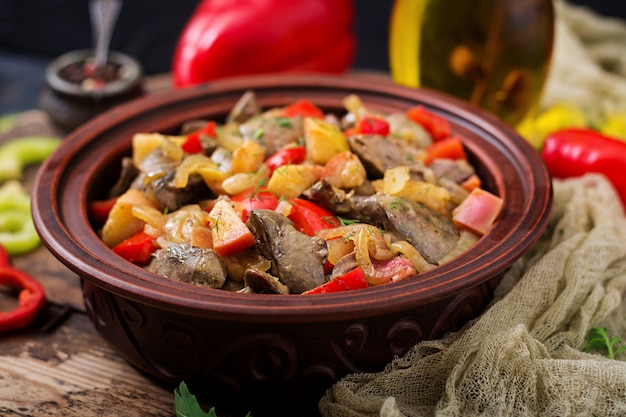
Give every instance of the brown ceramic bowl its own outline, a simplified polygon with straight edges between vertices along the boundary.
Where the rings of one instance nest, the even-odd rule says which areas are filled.
[[[504,272],[536,241],[548,223],[552,199],[551,177],[535,151],[515,132],[500,121],[461,102],[429,90],[404,88],[378,77],[351,76],[339,77],[283,75],[232,79],[188,89],[155,94],[118,107],[90,121],[71,134],[41,168],[35,186],[33,202],[34,221],[44,243],[56,257],[81,278],[86,308],[97,330],[132,364],[158,379],[175,383],[184,379],[196,395],[231,401],[234,397],[243,408],[255,409],[259,403],[287,398],[317,401],[327,387],[347,373],[376,371],[421,340],[435,338],[477,316],[492,298],[492,291]],[[352,292],[311,296],[241,294],[193,286],[157,276],[118,257],[103,244],[87,219],[87,202],[103,197],[118,175],[121,157],[130,154],[132,134],[145,131],[175,132],[185,120],[204,117],[222,119],[246,90],[254,90],[262,107],[285,105],[306,97],[328,111],[342,112],[342,98],[356,92],[368,107],[384,112],[401,111],[419,103],[450,120],[453,131],[463,139],[472,164],[477,168],[485,188],[504,198],[504,210],[493,228],[469,251],[446,264],[414,279]]]

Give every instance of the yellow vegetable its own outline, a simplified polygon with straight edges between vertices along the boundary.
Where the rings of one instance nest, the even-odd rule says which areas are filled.
[[[156,204],[145,196],[141,191],[134,189],[129,189],[119,197],[111,210],[102,230],[102,240],[107,246],[112,247],[135,234],[143,229],[145,223],[133,215],[133,208],[136,206],[147,206],[156,208]]]
[[[623,111],[609,114],[601,125],[599,130],[604,134],[615,138],[626,139],[626,110]]]
[[[577,107],[567,104],[556,104],[542,112],[534,119],[528,118],[518,125],[517,130],[531,145],[537,149],[541,149],[546,137],[551,133],[562,128],[575,127],[584,127],[588,125],[589,121],[587,117],[583,111]]]
[[[249,189],[258,187],[267,182],[269,175],[269,169],[266,165],[262,164],[256,172],[243,173],[239,173],[232,175],[225,179],[223,181],[221,185],[224,192],[230,195],[233,195]]]
[[[220,146],[230,151],[233,151],[242,144],[244,139],[239,130],[239,124],[232,122],[224,124],[221,128],[218,129],[218,139]]]
[[[360,186],[364,183],[367,177],[366,171],[358,156],[347,150],[332,157],[324,167],[322,174],[322,178],[326,180],[335,187],[340,188],[352,188]]]
[[[192,154],[185,158],[176,169],[174,180],[174,186],[177,188],[183,188],[187,186],[189,178],[189,176],[195,173],[199,173],[203,169],[218,169],[217,164],[208,157],[202,154]],[[223,177],[227,177],[225,173]]]
[[[213,244],[213,248],[219,256],[229,256],[247,249],[255,244],[255,237],[242,220],[229,201],[221,199],[217,201],[209,215],[211,226]]]
[[[132,146],[133,162],[138,167],[145,157],[157,148],[164,145],[164,151],[165,153],[169,147],[171,149],[172,145],[180,146],[186,138],[183,136],[169,136],[158,133],[136,133],[132,139]],[[178,160],[182,155],[182,149],[175,151],[180,156],[172,158],[174,160]],[[166,144],[167,140],[171,141],[171,144]]]
[[[323,167],[319,165],[314,165],[303,164],[299,165],[287,165],[279,167],[274,171],[267,185],[268,191],[272,192],[275,196],[287,199],[296,198],[305,190],[318,180],[321,176]]]
[[[263,163],[265,154],[265,150],[257,141],[249,140],[245,140],[242,144],[233,151],[232,160],[230,169],[232,173],[251,173],[257,171]]]
[[[420,203],[442,214],[449,215],[449,204],[451,196],[448,190],[435,184],[422,181],[412,180],[410,177],[408,167],[404,166],[391,168],[386,170],[383,179],[383,192],[390,195],[404,198],[408,200]]]
[[[334,156],[342,152],[349,150],[348,142],[345,136],[338,126],[317,118],[308,117],[304,119],[304,135],[307,157],[315,164],[319,164],[324,165]]]

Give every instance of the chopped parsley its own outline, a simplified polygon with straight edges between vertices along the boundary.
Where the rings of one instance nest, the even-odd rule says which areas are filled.
[[[341,226],[346,226],[354,224],[361,223],[359,220],[343,218],[343,217],[338,216],[337,218],[338,218],[341,224]]]

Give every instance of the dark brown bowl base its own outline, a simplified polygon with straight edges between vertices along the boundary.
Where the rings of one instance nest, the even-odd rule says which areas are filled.
[[[403,355],[418,342],[441,337],[447,332],[457,330],[480,313],[492,299],[494,288],[502,277],[498,275],[481,284],[449,298],[424,306],[394,314],[350,321],[320,322],[296,326],[275,324],[238,324],[235,331],[225,322],[208,323],[205,318],[183,317],[178,313],[131,301],[103,290],[89,281],[82,281],[86,310],[95,327],[105,340],[114,341],[113,345],[126,360],[144,372],[175,384],[183,378],[195,395],[215,404],[223,411],[252,412],[253,417],[276,411],[277,404],[296,407],[301,413],[305,407],[314,414],[317,402],[328,388],[346,374],[358,372],[378,372],[395,357]]]

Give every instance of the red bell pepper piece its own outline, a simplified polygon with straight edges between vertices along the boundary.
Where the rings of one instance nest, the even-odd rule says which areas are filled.
[[[368,286],[364,272],[361,267],[356,267],[356,268],[345,274],[335,278],[319,286],[304,292],[301,294],[313,294],[332,293],[358,289],[369,287]]]
[[[426,153],[426,156],[423,162],[427,165],[430,165],[436,158],[444,158],[456,160],[463,160],[467,159],[463,144],[460,139],[454,136],[450,136],[450,137],[434,142],[425,149]]]
[[[466,191],[471,192],[475,189],[479,188],[482,186],[482,182],[481,178],[477,175],[476,174],[472,174],[472,175],[462,182],[461,185]]]
[[[423,127],[431,136],[434,142],[447,138],[451,133],[451,129],[448,120],[428,110],[423,105],[419,105],[408,109],[406,114],[409,119]]]
[[[581,176],[586,173],[599,173],[605,175],[613,185],[620,197],[622,203],[626,206],[626,163],[626,143],[620,140],[602,134],[594,130],[583,128],[570,128],[554,132],[547,137],[542,148],[541,154],[551,174],[556,178],[564,178]]]
[[[295,146],[291,147],[284,148],[275,153],[265,160],[265,164],[269,168],[270,172],[270,177],[274,170],[279,167],[290,164],[298,164],[304,161],[306,157],[306,146]]]
[[[0,244],[0,267],[6,266],[10,266],[10,258],[8,252],[4,246]]]
[[[279,202],[275,195],[272,193],[263,189],[259,190],[253,188],[241,192],[235,195],[231,196],[231,201],[241,210],[241,218],[244,223],[248,220],[250,211],[254,209],[266,209],[273,210],[277,207]]]
[[[283,108],[281,115],[284,117],[297,117],[295,116],[307,117],[324,118],[324,112],[318,107],[308,100],[303,99],[295,102]]]
[[[240,75],[285,72],[308,72],[343,73],[351,67],[355,49],[355,37],[353,32],[354,8],[352,0],[271,0],[263,1],[233,0],[229,1],[203,0],[198,5],[182,32],[175,50],[172,67],[174,85],[180,87],[198,84],[220,78]]]
[[[356,131],[361,134],[376,134],[386,136],[390,133],[390,127],[388,122],[382,118],[369,115],[367,115],[359,119],[356,126]]]
[[[96,225],[101,226],[105,223],[108,218],[110,212],[117,200],[117,196],[109,199],[103,200],[95,200],[90,202],[88,208],[88,213],[89,217]]]
[[[203,150],[203,148],[201,140],[201,136],[205,135],[213,138],[217,137],[216,128],[216,124],[214,121],[210,121],[199,129],[193,132],[188,135],[185,141],[181,146],[183,150],[187,153],[201,153]]]
[[[10,260],[5,248],[0,245],[0,285],[6,285],[20,290],[18,297],[18,305],[14,310],[8,311],[0,311],[0,332],[5,332],[15,330],[30,325],[41,311],[45,308],[46,300],[45,289],[40,283],[28,274],[10,265]]]
[[[292,205],[291,212],[288,217],[293,223],[297,230],[310,236],[314,236],[317,231],[330,228],[338,227],[342,224],[337,217],[330,212],[314,203],[303,199],[295,198],[287,201]]]
[[[154,237],[142,231],[141,231],[114,246],[112,250],[118,255],[131,262],[138,265],[145,265],[149,263],[151,256],[157,248]]]

